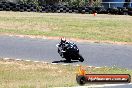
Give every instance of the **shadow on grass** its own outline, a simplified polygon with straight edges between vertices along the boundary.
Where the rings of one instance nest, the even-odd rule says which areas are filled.
[[[75,63],[80,61],[70,61],[70,62],[66,60],[60,60],[58,61],[54,61],[51,63]]]

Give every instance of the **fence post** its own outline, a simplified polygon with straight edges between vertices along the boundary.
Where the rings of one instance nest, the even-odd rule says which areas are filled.
[[[110,7],[110,1],[109,3],[109,9]]]

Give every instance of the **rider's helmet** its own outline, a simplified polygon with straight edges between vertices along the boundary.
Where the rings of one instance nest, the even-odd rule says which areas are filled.
[[[64,37],[62,38],[61,39],[61,43],[66,43],[66,38]]]

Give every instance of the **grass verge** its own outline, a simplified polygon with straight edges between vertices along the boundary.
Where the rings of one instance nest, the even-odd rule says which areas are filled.
[[[122,42],[132,42],[132,27],[131,22],[132,18],[131,16],[109,15],[100,15],[94,16],[91,14],[75,14],[51,13],[41,13],[23,12],[0,12],[0,33],[16,34],[31,35],[36,35],[55,36],[64,36],[70,38],[75,38],[91,40],[103,41]]]
[[[79,84],[77,84],[75,79],[77,71],[78,71],[78,67],[76,66],[68,65],[66,66],[58,64],[49,64],[38,62],[34,63],[36,62],[29,61],[31,62],[24,61],[6,60],[0,59],[0,88],[41,88],[58,87],[76,86]],[[129,74],[132,76],[132,70],[123,69],[115,67],[111,68],[107,67],[104,67],[100,68],[86,68],[88,74],[89,72],[96,73],[100,73],[105,74],[103,73],[110,74],[118,74],[122,73]]]

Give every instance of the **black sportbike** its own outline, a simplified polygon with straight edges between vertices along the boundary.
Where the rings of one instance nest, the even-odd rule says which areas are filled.
[[[66,59],[66,61],[71,62],[71,60],[80,60],[78,61],[83,62],[84,61],[84,57],[83,59],[82,55],[79,54],[79,50],[76,44],[74,43],[68,42],[70,43],[66,43],[63,47],[64,47],[63,50],[61,45],[60,47],[58,43],[56,46],[58,47],[58,53],[59,53],[61,57]]]

